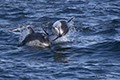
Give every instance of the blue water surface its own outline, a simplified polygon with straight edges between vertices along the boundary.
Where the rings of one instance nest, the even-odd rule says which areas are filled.
[[[120,0],[0,0],[0,80],[119,80],[120,78]],[[66,35],[58,39],[56,42],[52,43],[51,48],[49,49],[35,48],[26,46],[18,47],[17,46],[19,43],[19,38],[20,32],[11,31],[22,26],[26,26],[30,24],[32,25],[35,31],[42,31],[41,27],[50,27],[55,21],[60,20],[69,20],[74,15],[74,20],[69,23],[70,30]]]

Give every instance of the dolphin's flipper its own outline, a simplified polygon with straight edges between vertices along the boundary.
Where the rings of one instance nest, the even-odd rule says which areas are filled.
[[[57,37],[53,40],[51,41],[54,41],[58,39],[59,38],[61,37],[59,36]]]
[[[68,23],[75,17],[73,16],[69,21],[68,19]]]

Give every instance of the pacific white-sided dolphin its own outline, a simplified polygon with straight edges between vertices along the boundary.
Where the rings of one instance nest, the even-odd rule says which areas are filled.
[[[63,20],[59,20],[54,23],[52,27],[44,27],[43,29],[45,33],[49,36],[49,39],[51,36],[55,36],[57,37],[52,40],[53,41],[54,41],[59,38],[65,35],[69,30],[68,24],[74,17],[71,18],[71,19],[67,21]],[[52,28],[52,34],[50,35],[46,32],[44,28]]]
[[[18,46],[18,47],[21,46],[25,45],[39,47],[50,47],[49,39],[47,38],[46,34],[42,33],[35,33],[33,29],[30,27],[28,27],[29,31],[29,33],[25,38]]]

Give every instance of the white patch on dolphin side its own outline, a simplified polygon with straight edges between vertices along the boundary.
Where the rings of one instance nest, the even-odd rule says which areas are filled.
[[[53,25],[54,28],[52,30],[53,34],[57,35],[58,37],[60,32],[59,31],[61,30],[59,30],[62,25],[60,21],[56,21]]]
[[[53,25],[53,27],[57,27],[58,28],[62,26],[61,22],[60,21],[56,21]]]
[[[52,29],[53,34],[56,34],[54,35],[59,36],[59,29],[55,27],[55,28]]]
[[[26,45],[30,46],[43,47],[48,47],[50,45],[47,43],[42,43],[38,40],[32,40],[34,41],[27,42]]]
[[[59,33],[59,34],[63,34],[64,31],[60,28]]]

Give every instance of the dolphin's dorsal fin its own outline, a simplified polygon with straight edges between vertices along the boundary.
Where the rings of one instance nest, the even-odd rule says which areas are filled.
[[[30,34],[34,33],[34,30],[30,27],[28,27],[29,31],[29,35]]]
[[[43,30],[46,34],[47,35],[49,35],[44,28],[42,28]]]

